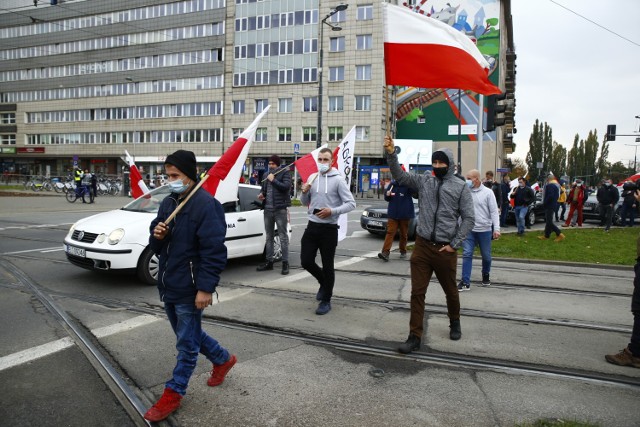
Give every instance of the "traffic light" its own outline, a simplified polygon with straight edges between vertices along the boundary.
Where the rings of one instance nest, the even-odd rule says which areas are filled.
[[[615,141],[616,137],[616,125],[607,125],[607,131],[605,137],[607,142],[608,141]]]
[[[495,130],[496,127],[501,126],[505,124],[505,117],[500,115],[504,113],[506,109],[506,104],[499,104],[497,103],[506,99],[506,92],[498,95],[491,95],[487,97],[487,105],[486,126],[485,131],[488,132]]]

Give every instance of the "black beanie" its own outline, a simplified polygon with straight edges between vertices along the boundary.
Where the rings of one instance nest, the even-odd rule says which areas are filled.
[[[269,162],[273,162],[276,166],[280,166],[281,162],[281,161],[280,157],[276,155],[272,155],[269,159]]]
[[[432,163],[436,160],[446,163],[448,167],[450,162],[450,161],[448,156],[447,156],[445,152],[439,150],[432,153]]]
[[[196,160],[195,154],[193,152],[185,150],[179,150],[166,157],[165,164],[169,164],[174,166],[178,169],[185,175],[193,181],[197,181]]]

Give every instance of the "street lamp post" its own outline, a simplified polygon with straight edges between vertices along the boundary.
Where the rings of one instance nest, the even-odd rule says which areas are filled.
[[[637,171],[636,166],[637,153],[637,149],[639,145],[637,144],[624,144],[627,146],[631,146],[635,147],[634,160],[634,175]]]
[[[341,31],[342,27],[326,22],[330,17],[339,12],[347,9],[348,5],[343,3],[338,5],[327,14],[321,21],[319,25],[319,53],[318,76],[319,85],[318,88],[318,99],[317,106],[318,110],[317,127],[317,136],[316,147],[319,148],[322,144],[322,128],[323,82],[323,43],[324,25],[328,25],[334,31]]]

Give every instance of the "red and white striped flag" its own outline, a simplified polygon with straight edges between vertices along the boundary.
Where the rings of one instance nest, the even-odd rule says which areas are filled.
[[[220,203],[233,202],[237,201],[238,197],[238,187],[241,174],[252,143],[254,141],[256,130],[261,119],[268,111],[271,106],[267,106],[241,134],[231,146],[227,149],[216,163],[211,167],[207,173],[209,177],[202,185],[203,188],[213,195]]]
[[[144,181],[132,158],[129,153],[125,149],[126,160],[129,165],[130,169],[130,178],[131,194],[134,199],[138,198],[149,193],[149,190]]]
[[[444,88],[469,90],[485,95],[498,94],[502,91],[488,79],[489,64],[477,47],[465,34],[444,23],[432,18],[416,13],[405,7],[383,3],[384,54],[386,85],[412,86],[422,88]]]
[[[322,146],[303,156],[296,161],[294,163],[298,173],[300,176],[303,183],[306,183],[311,175],[318,172],[317,158],[320,150],[327,147],[327,144],[322,145]],[[335,163],[335,156],[334,161]]]

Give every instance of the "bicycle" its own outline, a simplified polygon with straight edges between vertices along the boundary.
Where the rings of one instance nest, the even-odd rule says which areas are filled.
[[[81,197],[84,203],[84,196],[88,196],[91,202],[91,197],[90,190],[89,188],[85,186],[81,186],[79,190],[77,191],[78,192],[69,190],[66,194],[66,198],[68,202],[73,203]]]

